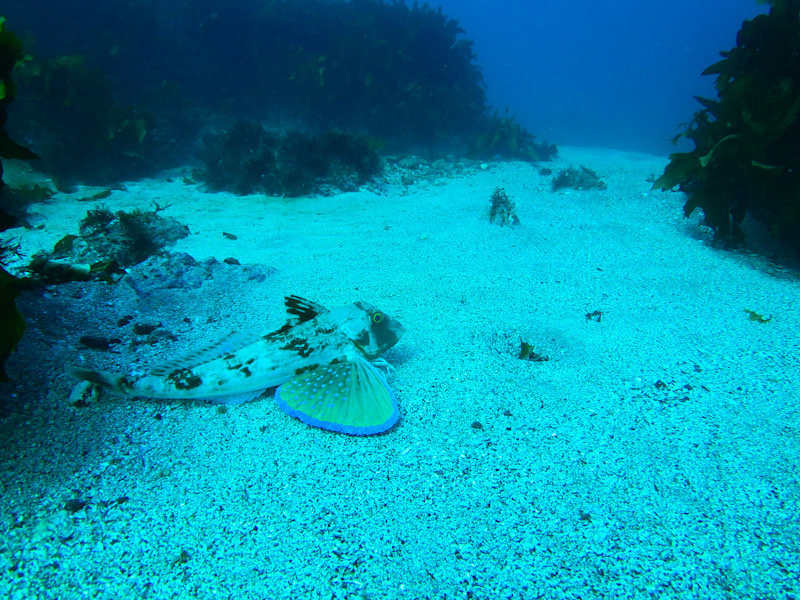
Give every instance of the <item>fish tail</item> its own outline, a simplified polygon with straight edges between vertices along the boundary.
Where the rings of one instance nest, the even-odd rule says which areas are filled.
[[[121,393],[125,393],[120,384],[120,376],[108,372],[98,371],[76,367],[67,367],[67,373],[73,377],[96,384],[101,386]]]

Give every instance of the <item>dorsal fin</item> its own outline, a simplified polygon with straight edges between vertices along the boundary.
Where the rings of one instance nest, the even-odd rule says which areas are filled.
[[[291,319],[293,324],[297,324],[305,322],[315,318],[320,314],[327,312],[327,309],[318,304],[298,296],[294,295],[285,297],[285,305],[288,313],[293,316]]]
[[[237,332],[232,332],[216,343],[200,348],[186,355],[163,364],[151,370],[149,374],[157,376],[166,376],[178,369],[191,368],[217,359],[234,352],[258,340],[258,336],[253,334],[245,334]]]

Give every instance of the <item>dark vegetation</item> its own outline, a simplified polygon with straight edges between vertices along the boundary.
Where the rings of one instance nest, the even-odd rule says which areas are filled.
[[[17,69],[17,76],[25,92],[24,101],[15,117],[27,127],[29,143],[37,149],[43,161],[42,166],[55,180],[60,188],[65,189],[78,182],[102,184],[145,176],[160,168],[177,163],[182,157],[175,143],[181,138],[174,130],[176,121],[166,122],[163,114],[159,119],[137,104],[120,102],[116,97],[110,79],[98,69],[88,65],[86,57],[79,55],[67,55],[43,61],[31,59]]]
[[[552,160],[557,153],[557,147],[553,144],[537,142],[535,136],[515,122],[515,116],[508,116],[508,108],[504,117],[499,117],[496,112],[491,118],[486,118],[478,133],[473,137],[469,151],[470,156],[480,159],[514,159],[532,162]]]
[[[205,70],[204,79],[214,81],[215,87],[192,91],[221,93],[244,110],[259,104],[270,107],[273,114],[284,115],[324,130],[332,126],[360,129],[394,142],[415,144],[448,141],[451,136],[471,133],[486,107],[483,80],[471,45],[456,22],[430,6],[378,0],[268,0],[256,3],[246,0],[234,0],[221,12],[217,0],[194,0],[191,13],[193,19],[188,68]],[[252,64],[247,89],[242,89],[241,72],[232,66],[238,64]]]
[[[29,160],[38,158],[36,154],[17,143],[11,138],[6,130],[6,124],[8,117],[8,107],[17,96],[17,86],[13,76],[14,67],[25,57],[22,43],[17,36],[5,29],[5,19],[0,15],[0,194],[4,192],[3,170],[2,159],[16,159]],[[12,227],[16,223],[16,219],[0,206],[0,232]]]
[[[422,147],[487,159],[547,160],[555,154],[555,146],[540,143],[510,117],[489,116],[483,79],[472,45],[456,21],[428,5],[394,0],[230,0],[222,7],[217,0],[77,0],[49,5],[46,19],[39,6],[27,0],[7,0],[3,8],[24,36],[32,56],[19,70],[22,93],[13,126],[43,158],[43,168],[64,187],[76,182],[102,184],[141,177],[182,163],[197,147],[207,161],[209,148],[202,143],[206,131],[221,132],[240,119],[283,129],[289,126],[310,135],[333,131],[362,133],[379,140],[386,151],[409,152]],[[314,188],[319,177],[312,168],[297,193]]]
[[[743,244],[742,222],[748,214],[765,224],[776,238],[800,253],[800,72],[800,0],[772,0],[769,13],[744,22],[738,34],[736,48],[721,53],[723,59],[707,68],[703,74],[716,76],[717,99],[696,97],[702,106],[680,136],[690,139],[695,145],[694,151],[673,154],[664,174],[656,180],[653,187],[668,191],[676,187],[689,195],[684,210],[687,216],[699,208],[719,241],[732,248]]]
[[[268,130],[255,122],[239,121],[228,132],[206,135],[202,156],[206,168],[197,174],[212,191],[225,190],[242,195],[260,192],[270,195],[292,197],[319,192],[332,188],[344,191],[354,190],[381,171],[381,161],[365,136],[339,131],[329,131],[318,135],[308,134],[294,130],[287,132]]]
[[[4,269],[0,268],[0,381],[8,380],[4,367],[4,363],[24,334],[25,328],[25,323],[15,304],[15,299],[19,292],[16,278],[7,273]]]
[[[546,362],[551,359],[546,355],[536,352],[533,344],[524,340],[521,340],[520,345],[519,359],[535,362]]]
[[[14,34],[5,30],[4,18],[0,17],[0,199],[4,191],[2,159],[21,159],[25,160],[37,158],[34,153],[13,141],[6,131],[7,109],[16,96],[16,85],[12,76],[12,72],[17,63],[24,58],[22,43]],[[15,299],[18,294],[18,280],[0,267],[0,380],[8,380],[3,366],[5,361],[21,339],[25,329],[25,323],[15,304]],[[0,232],[13,226],[16,219],[0,207]]]

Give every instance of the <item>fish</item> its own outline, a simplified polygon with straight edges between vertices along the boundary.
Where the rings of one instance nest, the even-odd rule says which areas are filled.
[[[395,396],[378,367],[389,366],[380,356],[399,341],[406,331],[400,322],[364,301],[330,309],[294,294],[284,298],[289,319],[281,328],[261,336],[232,333],[216,344],[152,369],[144,376],[124,375],[69,366],[67,372],[78,379],[92,383],[122,395],[169,399],[203,399],[218,403],[235,404],[258,398],[267,389],[276,387],[275,400],[283,411],[305,423],[320,428],[352,435],[370,435],[384,432],[392,428],[398,420],[399,412]]]

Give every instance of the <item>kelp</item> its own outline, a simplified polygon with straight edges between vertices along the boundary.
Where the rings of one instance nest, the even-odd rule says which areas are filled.
[[[721,53],[722,59],[705,69],[702,75],[716,75],[717,99],[695,97],[702,107],[675,141],[683,137],[693,141],[693,151],[672,154],[664,172],[654,183],[654,189],[669,190],[676,187],[687,194],[684,211],[687,216],[699,208],[718,239],[728,246],[737,246],[744,241],[741,224],[748,214],[765,223],[776,237],[800,252],[800,80],[800,0],[771,0],[769,13],[744,22],[738,34],[736,48]]]
[[[52,59],[28,61],[19,71],[19,79],[25,85],[27,106],[21,113],[21,118],[37,124],[38,145],[43,159],[43,168],[60,181],[102,184],[138,177],[151,172],[151,164],[158,161],[163,151],[149,134],[154,127],[153,117],[139,106],[120,102],[116,99],[112,83],[103,72],[91,65],[87,57],[80,55],[63,55]]]
[[[515,115],[510,115],[507,108],[505,116],[499,117],[496,111],[490,118],[481,119],[477,132],[472,138],[468,154],[471,158],[482,159],[496,159],[522,160],[528,162],[549,161],[557,155],[557,147],[553,144],[536,141],[536,136],[532,134],[515,121]]]

